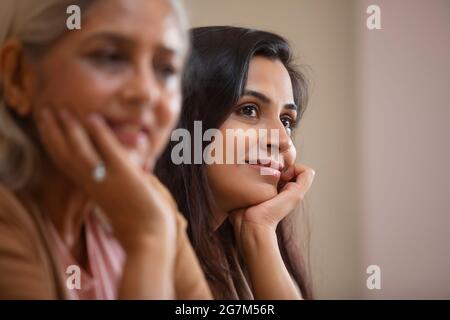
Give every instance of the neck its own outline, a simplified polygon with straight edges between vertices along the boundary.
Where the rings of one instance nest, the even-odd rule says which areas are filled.
[[[88,197],[80,188],[75,185],[60,171],[53,165],[48,160],[46,164],[40,167],[42,173],[41,178],[25,191],[40,209],[41,213],[50,219],[62,240],[75,258],[79,256],[83,246],[83,239],[82,235],[85,218],[92,208],[92,204]]]
[[[214,231],[217,231],[227,218],[228,217],[228,213],[220,208],[216,205],[213,208],[213,217],[212,226]]]

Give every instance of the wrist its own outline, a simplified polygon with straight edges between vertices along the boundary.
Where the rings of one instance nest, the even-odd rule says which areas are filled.
[[[150,228],[138,231],[132,234],[120,238],[119,240],[124,250],[127,254],[131,254],[137,252],[143,252],[151,250],[154,252],[169,253],[175,250],[176,238],[176,227],[172,226],[160,225],[160,228]]]
[[[278,246],[276,231],[276,227],[253,223],[247,223],[243,222],[241,227],[240,234],[240,245],[244,252],[244,253],[257,254],[257,252]]]

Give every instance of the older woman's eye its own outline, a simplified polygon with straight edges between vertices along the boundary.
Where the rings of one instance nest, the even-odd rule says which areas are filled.
[[[160,80],[165,81],[174,76],[177,76],[179,72],[178,71],[176,67],[172,64],[167,64],[163,65],[155,66],[155,70],[157,75]]]
[[[239,114],[244,116],[254,118],[258,116],[258,110],[256,106],[252,105],[244,105],[238,110]]]
[[[115,66],[120,65],[126,62],[126,57],[120,51],[113,49],[102,49],[93,52],[89,55],[92,61],[97,64],[99,65],[106,66]]]

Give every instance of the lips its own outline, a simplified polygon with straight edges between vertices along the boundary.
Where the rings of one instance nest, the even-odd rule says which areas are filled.
[[[148,139],[150,131],[149,130],[149,126],[141,120],[122,119],[124,120],[107,120],[110,127],[120,142],[127,146],[134,147],[138,146],[140,143],[144,142]]]
[[[268,158],[264,159],[260,159],[249,161],[251,160],[245,160],[246,163],[252,167],[259,170],[261,175],[267,176],[271,176],[279,178],[284,167],[284,166],[281,162]]]

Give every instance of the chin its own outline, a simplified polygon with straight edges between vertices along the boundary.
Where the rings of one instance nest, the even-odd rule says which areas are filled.
[[[261,176],[258,172],[253,169],[249,170],[247,167],[241,166],[212,165],[208,167],[208,180],[216,199],[221,207],[226,211],[233,210],[239,208],[246,208],[260,204],[274,197],[278,194],[277,185],[277,180],[271,177],[267,177]]]
[[[254,184],[248,188],[246,188],[242,195],[245,202],[247,206],[252,206],[260,204],[275,197],[278,193],[277,189],[274,185],[266,183],[259,183]]]
[[[226,201],[229,206],[228,210],[229,209],[241,208],[245,208],[257,205],[271,199],[276,196],[278,192],[275,186],[271,184],[267,183],[263,183],[256,181],[252,183],[231,183],[227,186],[226,190],[222,190],[223,193],[227,194]]]

